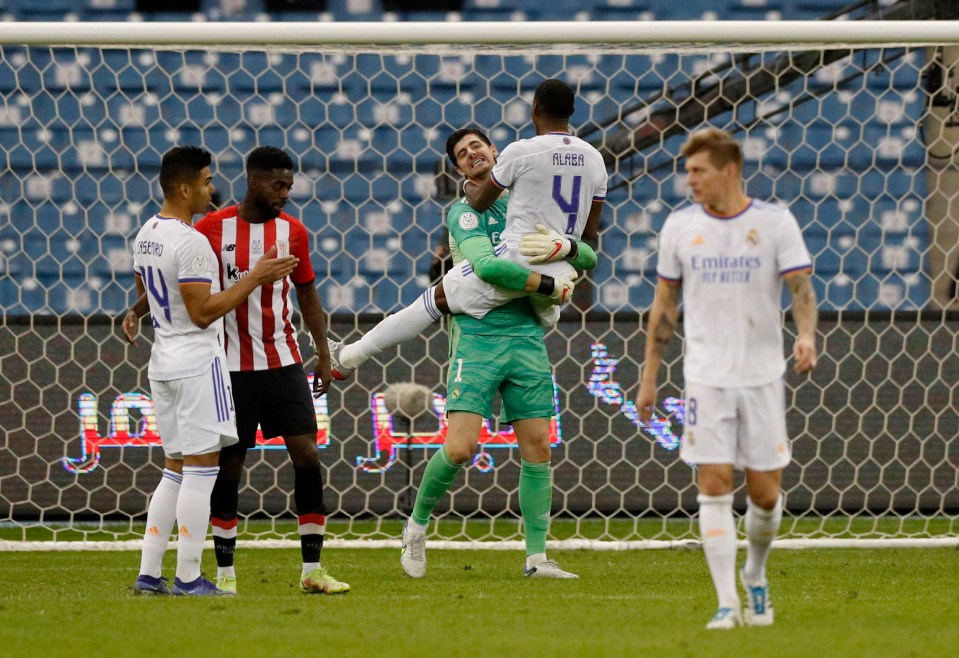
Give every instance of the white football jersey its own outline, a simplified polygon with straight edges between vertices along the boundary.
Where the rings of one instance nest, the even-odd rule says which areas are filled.
[[[216,258],[207,239],[192,227],[177,219],[155,215],[141,228],[133,242],[134,270],[141,278],[147,293],[154,330],[154,340],[149,367],[149,379],[161,381],[195,376],[209,372],[210,365],[218,354],[225,359],[222,353],[222,320],[218,319],[204,330],[191,321],[178,286],[183,283],[203,283],[211,285],[211,294],[216,294],[220,289]]]
[[[605,200],[608,176],[602,156],[594,147],[583,140],[568,133],[550,133],[510,144],[500,154],[492,171],[493,183],[510,190],[506,227],[500,240],[516,251],[524,233],[536,233],[536,224],[542,224],[561,234],[580,240],[594,199]]]
[[[786,369],[782,323],[781,277],[789,272],[811,268],[811,260],[795,218],[785,207],[753,200],[747,209],[734,217],[722,218],[711,215],[699,204],[687,207],[669,215],[659,237],[657,275],[663,279],[682,283],[685,343],[684,372],[686,381],[717,387],[758,386],[782,377]]]

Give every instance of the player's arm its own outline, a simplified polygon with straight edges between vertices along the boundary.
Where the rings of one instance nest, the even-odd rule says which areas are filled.
[[[792,313],[797,329],[797,338],[794,348],[794,370],[798,373],[810,372],[817,365],[816,334],[816,329],[818,321],[818,311],[815,293],[808,270],[800,270],[788,273],[784,276],[784,280],[790,292],[792,299]]]
[[[492,205],[501,195],[505,188],[496,183],[492,175],[487,175],[486,179],[479,185],[467,183],[464,187],[465,194],[467,201],[472,208],[480,212],[484,212],[489,209]]]
[[[674,336],[678,320],[678,308],[681,289],[680,282],[659,278],[648,322],[644,362],[639,393],[636,400],[637,409],[642,420],[647,422],[651,418],[656,399],[658,373],[666,346]]]
[[[459,243],[459,247],[463,255],[470,263],[476,275],[484,282],[506,289],[540,294],[548,296],[557,304],[567,301],[572,291],[572,281],[534,272],[506,259],[496,257],[490,240],[487,236],[475,235]]]
[[[301,314],[312,338],[317,357],[314,375],[313,388],[314,395],[319,396],[327,392],[332,382],[332,378],[329,349],[327,339],[327,318],[314,283],[310,282],[306,284],[296,284],[295,289]]]
[[[255,290],[261,286],[270,284],[291,274],[300,260],[292,256],[276,258],[276,246],[270,248],[248,274],[228,289],[211,295],[211,284],[206,282],[180,283],[179,288],[186,308],[192,322],[203,330],[215,321],[237,307]]]
[[[124,316],[121,323],[121,331],[128,343],[138,348],[137,336],[140,318],[149,313],[149,304],[142,279],[139,273],[135,273],[135,280],[138,298]]]
[[[552,262],[564,259],[571,263],[577,270],[592,270],[597,264],[596,252],[585,240],[594,240],[598,237],[603,200],[593,200],[582,238],[578,241],[552,230],[541,224],[537,224],[537,232],[523,235],[520,244],[520,253],[528,257],[531,265]]]

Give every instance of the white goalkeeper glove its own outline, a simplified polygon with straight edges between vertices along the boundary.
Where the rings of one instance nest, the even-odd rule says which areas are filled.
[[[531,265],[553,262],[561,260],[568,257],[572,258],[576,256],[578,249],[575,241],[556,232],[541,224],[536,224],[537,233],[528,233],[523,235],[520,244],[520,252],[523,256],[527,256]]]
[[[551,278],[553,282],[553,290],[547,295],[554,305],[562,305],[570,300],[574,289],[574,281],[578,276],[578,272],[574,272],[568,277],[560,275]],[[545,280],[548,275],[541,275]]]

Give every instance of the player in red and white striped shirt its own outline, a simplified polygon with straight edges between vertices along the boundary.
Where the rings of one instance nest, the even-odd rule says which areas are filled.
[[[247,450],[253,446],[258,425],[267,439],[282,435],[295,470],[294,498],[299,521],[303,562],[301,589],[308,593],[348,592],[350,586],[333,578],[319,565],[325,524],[322,478],[316,444],[317,427],[312,395],[308,385],[291,318],[291,290],[295,290],[300,311],[319,353],[312,394],[325,394],[331,379],[324,310],[314,284],[315,277],[309,258],[309,239],[305,228],[298,220],[283,212],[293,184],[293,160],[276,147],[258,147],[251,152],[246,163],[248,190],[241,203],[208,214],[194,226],[207,237],[219,262],[220,284],[225,291],[246,276],[267,250],[276,245],[279,253],[298,256],[300,264],[288,278],[260,288],[224,318],[227,363],[231,376],[240,442],[220,454],[220,471],[211,499],[215,550],[218,564],[218,587],[236,590],[234,562],[238,508],[238,490]]]

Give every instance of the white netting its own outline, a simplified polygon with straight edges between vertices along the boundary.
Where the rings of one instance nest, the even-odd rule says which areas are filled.
[[[573,127],[608,155],[612,188],[603,221],[599,264],[548,341],[556,379],[554,537],[581,540],[681,542],[696,537],[689,515],[696,509],[692,469],[678,459],[677,438],[683,430],[679,344],[669,353],[661,420],[650,430],[638,431],[631,403],[643,341],[638,319],[653,297],[656,234],[669,211],[686,202],[681,162],[676,157],[684,132],[708,122],[732,130],[745,142],[747,191],[790,204],[815,258],[815,283],[823,307],[821,366],[811,378],[789,378],[795,465],[786,471],[787,537],[926,537],[955,533],[956,485],[955,342],[951,316],[941,312],[956,259],[954,154],[958,145],[956,48],[914,48],[892,42],[885,47],[812,49],[799,43],[755,55],[723,49],[571,47],[519,55],[479,48],[430,55],[424,48],[330,52],[306,47],[207,51],[112,47],[2,46],[0,57],[0,309],[0,411],[5,439],[0,446],[0,538],[127,538],[142,519],[163,462],[145,381],[148,348],[126,349],[110,323],[133,299],[130,241],[142,219],[157,209],[159,156],[175,144],[200,144],[214,152],[216,184],[226,204],[242,199],[244,156],[257,145],[281,145],[298,163],[291,209],[313,234],[312,258],[333,334],[349,339],[420,292],[448,204],[443,147],[449,131],[471,124],[484,127],[499,146],[532,134],[527,111],[533,88],[546,77],[563,77],[579,92]],[[441,439],[446,334],[438,327],[421,340],[389,353],[317,403],[332,538],[387,539],[413,503],[411,486]],[[444,518],[436,533],[445,539],[520,539],[516,493],[519,458],[510,432],[494,426],[483,437],[482,453],[438,510]],[[292,473],[284,450],[253,450],[239,500],[249,536],[293,538]],[[414,381],[434,390],[434,415],[410,428],[387,413],[382,394],[388,384]]]

